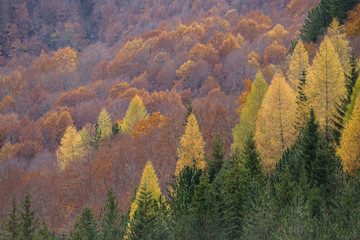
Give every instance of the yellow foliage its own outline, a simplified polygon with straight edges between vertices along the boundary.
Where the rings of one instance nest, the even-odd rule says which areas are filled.
[[[178,154],[179,158],[177,162],[176,169],[175,171],[176,175],[181,171],[183,167],[188,166],[195,166],[198,168],[203,169],[205,166],[205,159],[204,148],[205,144],[196,119],[195,115],[191,114],[188,118],[188,122],[186,126],[185,133],[180,140],[180,147],[178,150]]]
[[[135,212],[138,206],[138,201],[140,197],[140,189],[145,189],[145,191],[148,191],[152,193],[152,198],[158,201],[161,195],[161,190],[159,186],[158,179],[154,169],[150,161],[148,161],[143,172],[140,184],[134,201],[131,206],[130,215],[130,220],[132,220]]]
[[[78,58],[77,57],[77,51],[73,49],[70,47],[66,47],[62,49],[60,49],[54,53],[54,57],[52,59],[56,67],[56,71],[60,73],[66,73],[75,71],[77,67]]]
[[[0,163],[5,161],[15,156],[15,149],[13,145],[9,142],[6,142],[0,149]]]
[[[58,150],[57,151],[57,158],[60,168],[61,172],[65,169],[67,165],[76,160],[79,160],[84,154],[84,147],[81,136],[73,125],[70,125],[66,130],[66,131],[62,139],[61,138],[61,143]]]
[[[356,102],[355,108],[352,117],[344,129],[340,145],[339,154],[343,161],[344,170],[350,173],[353,177],[360,168],[360,95]]]
[[[272,30],[268,31],[267,35],[269,39],[273,40],[274,41],[283,42],[285,37],[290,33],[280,24],[277,24]]]
[[[102,108],[102,109],[98,117],[98,121],[97,121],[99,128],[99,129],[101,132],[100,138],[102,142],[103,141],[109,139],[112,132],[112,126],[111,119],[108,113],[105,108]]]
[[[339,56],[340,61],[343,69],[345,73],[349,73],[350,69],[351,69],[350,62],[351,49],[349,45],[349,41],[347,39],[347,35],[346,37],[344,26],[340,25],[340,24],[337,18],[334,18],[331,24],[328,29],[328,35],[332,44],[334,47]]]
[[[189,76],[190,72],[190,68],[194,66],[195,64],[196,63],[190,60],[189,60],[182,65],[180,67],[177,71],[176,69],[176,75],[177,75],[183,80],[184,80]]]
[[[140,123],[139,122],[147,117],[147,112],[143,103],[142,99],[137,95],[135,95],[135,96],[131,101],[128,109],[124,118],[123,123],[121,126],[124,134],[130,134],[133,130],[136,124]]]
[[[313,64],[307,76],[307,85],[306,92],[310,105],[314,110],[319,121],[322,126],[329,126],[329,121],[335,110],[335,105],[340,97],[345,93],[344,78],[344,73],[338,56],[328,36],[326,36],[320,46],[319,50],[314,59]]]
[[[299,80],[302,76],[303,72],[308,73],[309,65],[309,59],[308,54],[304,46],[303,41],[299,40],[291,56],[290,57],[290,61],[289,68],[287,74],[288,80],[290,85],[294,91],[298,91]]]
[[[260,56],[253,51],[250,51],[252,52],[248,55],[247,59],[248,61],[248,65],[249,65],[257,69],[261,68],[260,67],[260,63],[259,65],[260,60]]]
[[[281,72],[277,72],[274,77],[270,86],[264,97],[261,107],[258,113],[258,117],[256,123],[256,134],[255,136],[258,148],[261,153],[263,161],[263,165],[266,170],[272,172],[275,168],[276,162],[279,160],[284,150],[296,141],[296,131],[294,124],[296,117],[296,101],[295,94],[291,88],[286,82]]]

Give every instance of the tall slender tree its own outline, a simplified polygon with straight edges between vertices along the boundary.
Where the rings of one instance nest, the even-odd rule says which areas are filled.
[[[23,210],[21,213],[21,219],[20,240],[31,240],[35,238],[35,234],[37,226],[37,221],[35,217],[35,213],[33,209],[31,209],[31,198],[29,192],[27,192],[25,196],[25,198],[23,202]]]
[[[205,163],[204,146],[205,144],[196,119],[195,115],[191,114],[188,119],[188,122],[186,126],[185,133],[180,140],[180,147],[178,150],[178,156],[179,158],[177,162],[175,171],[176,175],[179,173],[184,166],[195,166],[198,168],[202,169],[205,167]]]
[[[264,97],[264,99],[258,114],[258,118],[256,124],[256,132],[255,137],[259,151],[260,151],[263,161],[264,168],[268,171],[273,171],[277,161],[281,156],[285,149],[294,143],[296,139],[296,130],[294,124],[296,117],[295,108],[296,110],[295,94],[291,88],[286,82],[282,74],[279,72],[276,73],[268,90]]]
[[[142,120],[146,118],[148,114],[147,113],[146,109],[142,100],[138,95],[135,95],[135,96],[131,101],[128,109],[122,123],[121,128],[122,129],[124,134],[130,134],[133,129],[134,129],[135,125],[139,123]]]
[[[303,72],[307,73],[310,66],[309,65],[309,59],[308,54],[303,43],[300,39],[297,43],[295,48],[290,58],[289,68],[287,72],[288,82],[289,80],[290,85],[294,91],[298,91],[299,79],[303,78]]]
[[[319,120],[320,124],[324,127],[327,138],[330,138],[329,126],[331,117],[335,110],[336,103],[340,97],[345,93],[345,89],[344,82],[345,82],[343,70],[338,55],[329,38],[326,35],[315,57],[311,68],[308,75],[308,86],[306,94],[307,94],[311,107],[314,108],[316,114]]]
[[[259,72],[251,86],[251,91],[247,97],[246,103],[244,108],[242,109],[240,118],[239,122],[236,126],[233,131],[233,135],[234,141],[233,147],[236,148],[242,149],[246,140],[248,136],[251,132],[255,132],[255,125],[260,107],[265,94],[268,90],[268,86],[261,73]]]
[[[98,117],[98,122],[97,120],[98,127],[100,131],[100,140],[103,141],[109,139],[110,136],[112,132],[112,126],[111,119],[109,114],[105,108],[102,108],[102,109]]]

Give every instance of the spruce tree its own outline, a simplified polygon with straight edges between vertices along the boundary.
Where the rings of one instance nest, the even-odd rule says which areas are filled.
[[[51,231],[48,227],[46,223],[45,224],[45,220],[43,220],[42,225],[41,229],[40,227],[36,235],[36,240],[51,240],[53,239],[53,235]]]
[[[35,212],[31,208],[31,200],[29,192],[27,192],[25,196],[25,198],[23,202],[23,209],[21,213],[21,221],[20,240],[30,240],[34,239],[36,230],[37,224],[35,217]]]
[[[9,220],[6,226],[6,229],[8,232],[10,239],[14,239],[15,240],[19,239],[20,227],[19,218],[18,207],[16,201],[16,197],[17,196],[13,195],[12,202],[12,208],[11,212],[8,213],[10,219]]]
[[[301,77],[299,78],[299,82],[297,88],[298,88],[296,96],[296,104],[297,102],[296,114],[295,127],[297,131],[300,131],[304,125],[305,124],[308,113],[309,108],[308,97],[307,99],[305,88],[306,90],[306,73],[307,72],[303,71]]]
[[[246,140],[244,148],[242,152],[241,157],[244,163],[245,168],[248,170],[249,178],[252,179],[256,180],[259,184],[263,184],[265,181],[265,174],[263,169],[262,162],[260,154],[257,149],[256,144],[253,133],[250,133],[247,140]]]
[[[183,125],[185,128],[188,122],[188,119],[191,114],[195,114],[195,111],[193,109],[192,102],[191,98],[189,98],[186,106],[186,110],[184,114],[184,121]]]
[[[87,206],[83,208],[81,216],[77,218],[76,222],[75,223],[73,232],[71,234],[71,239],[74,240],[84,240],[82,239],[89,240],[97,240],[98,238],[98,231],[96,228],[96,222],[94,218],[94,215],[91,209],[91,208]]]
[[[224,156],[225,156],[224,143],[222,139],[221,138],[219,133],[218,132],[215,136],[214,140],[213,145],[211,156],[208,160],[207,162],[206,169],[208,173],[210,181],[211,182],[213,181],[216,175],[221,169],[223,164]]]
[[[101,235],[102,240],[121,239],[124,237],[124,234],[126,226],[124,226],[124,216],[121,215],[118,205],[118,201],[116,200],[114,190],[111,188],[108,193],[108,197],[106,201],[105,206],[101,211],[100,217]]]
[[[340,102],[336,104],[336,111],[333,116],[332,119],[332,131],[334,140],[337,145],[341,144],[340,143],[341,134],[344,127],[345,116],[351,102],[351,99],[355,85],[359,77],[359,71],[354,53],[352,53],[350,60],[351,71],[347,74],[345,74],[345,82],[346,94],[340,98]]]

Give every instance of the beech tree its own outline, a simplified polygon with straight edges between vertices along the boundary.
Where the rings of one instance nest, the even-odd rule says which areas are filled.
[[[200,169],[203,169],[205,166],[205,161],[204,148],[205,144],[201,133],[199,127],[198,123],[194,114],[193,113],[188,117],[188,121],[186,126],[185,133],[180,140],[180,147],[178,150],[178,156],[179,158],[177,162],[176,167],[175,173],[176,175],[180,172],[183,167],[188,166],[195,166]]]
[[[136,124],[137,124],[142,120],[146,118],[147,114],[144,104],[141,98],[137,95],[135,95],[135,96],[131,101],[129,107],[123,120],[123,123],[121,127],[123,131],[124,134],[130,134],[131,132],[134,128]]]
[[[112,128],[111,119],[106,109],[104,107],[99,114],[97,123],[100,131],[100,140],[103,141],[109,139],[112,132]]]
[[[340,148],[338,152],[342,159],[343,160],[344,170],[349,172],[350,175],[354,176],[360,167],[360,97],[358,97],[355,106],[354,111],[352,117],[346,126],[344,130],[340,145]]]
[[[82,139],[80,134],[79,134],[74,126],[70,125],[66,130],[66,131],[62,139],[61,138],[61,143],[58,150],[57,151],[57,159],[60,166],[61,171],[65,169],[68,164],[72,162],[81,158],[84,154],[84,147]]]
[[[297,43],[295,48],[290,58],[289,68],[287,72],[287,75],[289,83],[293,90],[296,91],[298,90],[299,81],[302,77],[303,72],[308,72],[309,66],[309,59],[308,54],[303,43],[300,39]]]
[[[256,133],[255,138],[260,152],[262,156],[264,168],[268,171],[274,170],[276,162],[281,156],[281,155],[286,148],[295,142],[296,138],[296,131],[294,124],[296,117],[295,111],[296,107],[295,99],[296,100],[295,94],[291,88],[286,82],[281,72],[277,72],[274,77],[270,86],[264,97],[263,102],[259,111],[256,123]]]
[[[259,109],[260,109],[263,98],[268,89],[268,86],[263,77],[260,71],[251,85],[251,90],[247,98],[245,106],[241,112],[241,114],[239,122],[236,126],[233,131],[233,135],[234,141],[233,147],[237,147],[240,149],[244,147],[245,140],[247,139],[250,132],[255,132],[255,125],[257,118]]]
[[[335,109],[336,103],[343,94],[345,94],[345,89],[344,82],[345,82],[343,70],[338,56],[328,36],[325,36],[324,41],[320,44],[320,48],[315,57],[311,68],[308,75],[308,87],[306,93],[308,97],[311,107],[314,108],[316,115],[321,125],[324,127],[328,136],[329,121]]]

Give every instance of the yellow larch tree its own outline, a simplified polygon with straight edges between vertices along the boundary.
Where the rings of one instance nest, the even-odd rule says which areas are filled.
[[[131,221],[133,217],[136,210],[138,206],[138,202],[141,194],[141,189],[142,191],[151,192],[152,194],[152,198],[157,201],[158,201],[161,195],[161,190],[159,186],[158,179],[152,164],[151,161],[148,161],[143,171],[142,177],[140,183],[135,199],[131,206],[130,215],[130,217]]]
[[[247,138],[249,134],[255,132],[255,125],[257,118],[259,109],[260,109],[264,96],[268,89],[268,85],[264,79],[262,74],[263,73],[259,72],[251,86],[251,90],[247,98],[246,103],[243,109],[242,109],[240,118],[239,122],[236,126],[233,131],[233,135],[234,141],[233,147],[236,148],[242,149]]]
[[[290,85],[295,92],[298,91],[299,80],[302,76],[304,72],[307,73],[309,68],[309,59],[308,54],[304,46],[303,41],[299,40],[290,58],[289,68],[287,72],[287,77]]]
[[[360,95],[357,99],[353,113],[352,117],[344,129],[341,141],[339,150],[338,152],[341,157],[343,161],[344,170],[348,172],[353,177],[360,168]]]
[[[112,126],[111,119],[109,114],[105,108],[102,108],[102,109],[98,117],[98,119],[97,123],[100,131],[101,131],[100,136],[100,140],[103,141],[109,139],[112,131]]]
[[[338,55],[329,38],[326,35],[315,57],[313,63],[307,76],[307,85],[305,94],[307,95],[310,105],[315,111],[317,117],[321,125],[325,128],[327,134],[328,132],[328,128],[330,123],[330,119],[335,110],[336,103],[343,94],[345,94],[345,85],[344,87],[345,80],[344,73]]]
[[[264,97],[261,107],[258,113],[256,124],[256,133],[255,137],[258,148],[261,153],[263,161],[263,165],[266,170],[270,172],[274,170],[277,160],[279,160],[282,154],[286,148],[295,142],[296,138],[296,130],[294,124],[296,117],[295,108],[296,110],[296,99],[294,91],[291,88],[286,82],[281,72],[277,72],[274,77],[270,86]]]
[[[131,101],[129,107],[123,120],[123,124],[121,125],[123,133],[126,134],[130,134],[134,128],[136,124],[138,124],[141,120],[145,119],[148,115],[143,102],[141,98],[137,95],[135,95],[135,96]]]
[[[62,139],[61,138],[61,143],[58,150],[57,151],[57,160],[60,167],[61,171],[65,169],[68,164],[76,160],[81,159],[85,152],[83,142],[81,136],[73,125],[70,125],[66,130],[64,135]]]
[[[194,114],[193,113],[188,117],[188,121],[186,126],[185,133],[180,140],[180,147],[178,150],[178,156],[179,158],[177,162],[175,173],[177,176],[184,166],[195,166],[198,168],[203,169],[205,166],[205,156],[204,149],[205,143],[201,134],[198,123]]]
[[[349,40],[347,40],[347,38],[344,27],[343,25],[340,25],[338,18],[334,18],[331,24],[328,29],[328,34],[329,38],[335,49],[335,50],[339,55],[340,62],[343,69],[345,73],[349,73],[351,68],[350,64],[351,48],[349,45]]]

